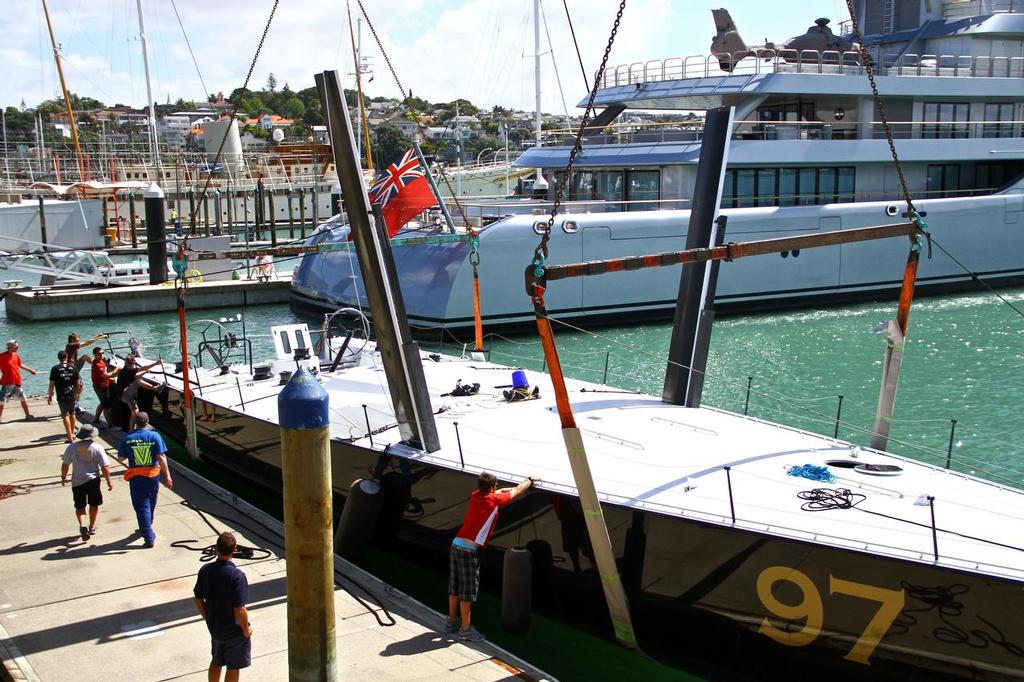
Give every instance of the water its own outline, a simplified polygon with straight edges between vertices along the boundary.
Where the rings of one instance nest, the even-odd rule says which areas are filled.
[[[893,452],[944,465],[949,447],[952,418],[957,420],[951,455],[952,468],[1024,486],[1020,433],[1024,430],[1024,401],[1018,391],[1024,372],[1024,318],[989,293],[920,299],[913,307],[890,440]],[[829,435],[834,433],[839,394],[843,396],[839,437],[867,445],[876,407],[884,353],[884,336],[871,333],[877,323],[895,316],[895,304],[874,303],[827,308],[819,310],[721,318],[714,327],[703,404],[742,413],[747,401],[747,377],[753,377],[748,409],[750,415]],[[601,382],[607,361],[607,384],[660,396],[670,331],[669,323],[598,329],[592,335],[554,325],[562,363],[568,376]],[[45,394],[47,372],[72,330],[86,338],[100,331],[127,331],[141,340],[147,357],[178,358],[176,315],[158,314],[110,319],[25,323],[10,321],[0,310],[0,340],[18,338],[24,363],[41,372],[39,377],[24,376],[28,393]],[[303,320],[284,305],[249,307],[244,317],[256,360],[273,354],[269,326]],[[535,335],[511,337],[491,337],[492,361],[540,371],[543,354]],[[237,309],[196,311],[188,321],[236,316]],[[1024,288],[1000,292],[1019,308],[1024,308]],[[450,342],[439,347],[449,352],[460,353],[463,345]],[[125,345],[127,336],[115,335],[114,345]]]

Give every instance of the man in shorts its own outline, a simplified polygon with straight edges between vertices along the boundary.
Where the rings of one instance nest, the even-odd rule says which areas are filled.
[[[68,343],[66,344],[65,351],[68,355],[68,360],[80,374],[85,362],[90,361],[87,355],[79,357],[79,349],[99,340],[108,338],[108,334],[100,333],[89,339],[82,341],[77,333],[72,333],[68,335]],[[79,405],[79,399],[82,387],[79,385],[78,393],[75,398],[74,412],[76,416],[81,413],[81,409]]]
[[[105,352],[101,346],[95,346],[92,358],[85,358],[86,362],[91,363],[91,378],[94,391],[99,401],[93,420],[100,428],[104,428],[111,423],[111,412],[112,390],[114,379],[121,368],[117,367],[111,368],[106,364]],[[104,413],[107,418],[107,423],[102,422],[101,417]]]
[[[95,426],[84,424],[77,434],[78,442],[68,445],[62,457],[61,478],[61,485],[66,487],[69,468],[72,474],[71,483],[75,511],[82,540],[87,541],[96,531],[96,524],[100,507],[103,501],[100,483],[100,475],[105,479],[108,491],[112,491],[112,483],[109,473],[109,462],[102,447],[93,441],[98,432]],[[85,516],[88,504],[89,526],[85,526]]]
[[[246,607],[248,599],[248,585],[246,575],[231,562],[236,546],[236,540],[233,534],[226,532],[220,534],[216,542],[217,560],[200,569],[194,589],[194,601],[199,612],[206,622],[212,641],[211,661],[208,671],[208,681],[219,681],[222,668],[227,667],[225,682],[238,682],[241,669],[249,666],[251,662],[251,640],[252,630]]]
[[[18,342],[13,339],[6,342],[6,351],[0,354],[0,418],[8,400],[15,399],[20,399],[22,408],[26,419],[33,419],[22,388],[22,381],[20,371],[23,368],[31,374],[36,375],[36,371],[23,364],[18,352],[19,346]]]
[[[481,641],[486,637],[471,625],[471,608],[477,597],[480,578],[480,566],[479,553],[487,544],[497,524],[498,510],[523,495],[539,479],[530,477],[514,487],[497,490],[497,480],[493,474],[484,472],[479,475],[476,490],[471,493],[469,504],[463,523],[450,548],[449,560],[448,615],[445,630],[464,641]],[[459,619],[461,614],[461,628]]]
[[[59,363],[51,368],[49,379],[48,396],[47,403],[52,405],[55,395],[58,404],[68,443],[74,443],[75,424],[75,410],[77,397],[80,391],[81,384],[79,373],[74,364],[68,361],[68,353],[61,350],[58,354]]]

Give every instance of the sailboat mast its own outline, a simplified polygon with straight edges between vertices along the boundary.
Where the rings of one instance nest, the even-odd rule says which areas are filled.
[[[54,57],[64,100],[66,112],[68,116],[73,145],[76,152],[76,157],[80,175],[79,180],[87,180],[85,173],[81,150],[77,131],[77,127],[63,72],[59,50],[54,34],[46,0],[42,0],[44,12],[53,49]]]
[[[535,147],[541,147],[542,124],[541,95],[540,67],[541,63],[540,42],[540,0],[534,0],[534,30],[535,62],[534,66],[535,76]],[[537,167],[537,175],[534,185],[534,190],[546,190],[548,186],[541,169]]]
[[[156,129],[155,106],[150,69],[142,0],[137,0],[137,5],[141,44],[143,54],[149,111],[147,123],[147,129],[152,163],[157,175],[156,182],[163,178],[159,155]]]

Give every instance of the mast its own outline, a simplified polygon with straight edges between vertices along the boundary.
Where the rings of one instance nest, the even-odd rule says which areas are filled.
[[[540,0],[534,0],[534,34],[535,62],[534,66],[535,76],[535,147],[541,147],[542,123],[541,96],[540,67],[541,62],[540,45]],[[534,190],[547,190],[548,184],[543,175],[541,168],[537,168],[537,175],[534,185]],[[567,177],[566,182],[570,182]]]
[[[155,181],[159,182],[162,178],[162,171],[159,154],[156,129],[155,106],[153,95],[144,17],[142,0],[137,0],[137,5],[140,34],[144,63],[147,90],[149,113],[147,124],[147,128],[151,154],[151,160],[156,172],[157,177]]]
[[[76,152],[76,157],[80,175],[80,180],[85,180],[86,178],[76,124],[63,72],[59,50],[54,34],[46,0],[42,0],[43,7],[53,50],[55,61],[70,126],[73,145]]]

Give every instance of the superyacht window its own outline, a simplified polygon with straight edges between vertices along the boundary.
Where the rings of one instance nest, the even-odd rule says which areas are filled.
[[[962,102],[925,102],[922,130],[922,137],[935,139],[942,138],[967,138],[969,134],[969,104]]]
[[[984,107],[984,116],[982,130],[983,137],[990,138],[1014,137],[1016,125],[1014,121],[1014,111],[1015,105],[1011,103],[986,103]]]
[[[955,197],[959,195],[960,185],[960,166],[956,164],[934,164],[927,167],[927,183],[926,192],[928,198],[936,198]]]
[[[723,188],[722,207],[728,208],[760,206],[786,206],[834,203],[838,201],[853,201],[855,197],[855,167],[836,167],[806,168],[744,168],[727,170]]]
[[[654,210],[660,207],[660,196],[661,174],[660,170],[606,170],[588,171],[574,171],[569,194],[572,201],[600,201],[609,202],[604,208],[608,211],[620,211],[624,209],[631,211]],[[558,171],[551,175],[555,187],[562,187],[565,176],[564,172]],[[566,199],[566,193],[563,189],[562,198]],[[631,202],[623,205],[622,201]]]

